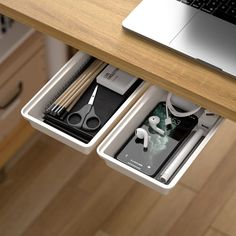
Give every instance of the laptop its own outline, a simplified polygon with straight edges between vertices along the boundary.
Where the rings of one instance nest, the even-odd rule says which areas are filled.
[[[162,44],[180,52],[214,68],[236,77],[236,0],[150,0],[143,0],[128,16],[122,23],[124,28]]]

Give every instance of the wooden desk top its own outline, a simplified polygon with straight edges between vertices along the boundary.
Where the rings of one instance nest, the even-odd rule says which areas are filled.
[[[121,22],[129,13],[141,0],[118,0],[114,1],[102,0],[56,0],[52,1],[44,0],[0,0],[0,12],[13,18],[40,31],[57,38],[74,47],[84,51],[96,57],[114,65],[126,71],[158,85],[163,88],[189,99],[196,103],[232,120],[236,121],[236,80],[197,63],[147,40],[144,39],[122,29]]]

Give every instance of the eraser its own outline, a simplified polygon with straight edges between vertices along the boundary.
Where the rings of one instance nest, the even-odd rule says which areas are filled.
[[[97,83],[104,86],[121,95],[125,94],[126,91],[134,84],[137,79],[137,77],[135,77],[111,65],[108,65],[97,77],[96,79]]]

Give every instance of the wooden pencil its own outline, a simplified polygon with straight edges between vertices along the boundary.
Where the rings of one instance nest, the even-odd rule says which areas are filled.
[[[82,75],[78,77],[79,78],[75,80],[62,95],[60,100],[59,103],[63,101],[69,96],[73,93],[74,89],[75,91],[79,85],[86,81],[87,78],[100,66],[103,62],[97,59],[86,69],[84,73],[80,74]]]
[[[62,107],[65,102],[65,100],[68,100],[80,86],[82,86],[91,75],[92,74],[105,62],[99,61],[101,60],[96,59],[78,78],[59,96],[47,110],[46,112],[52,114],[52,115],[56,115],[57,111]]]
[[[65,99],[62,103],[60,107],[61,108],[57,110],[56,115],[59,116],[65,111],[65,110],[73,101],[79,95],[82,90],[79,88],[87,88],[92,82],[95,77],[96,76],[93,76],[96,71],[97,71],[97,74],[100,73],[101,69],[99,69],[101,65],[95,70],[92,70],[91,73],[89,73],[84,82],[75,87],[75,88],[70,94],[70,96]]]
[[[78,88],[70,99],[71,100],[67,100],[67,102],[66,102],[61,110],[57,112],[57,115],[60,116],[65,112],[65,114],[68,114],[70,111],[78,101],[96,77],[104,68],[108,64],[104,63],[90,76],[89,80],[88,78],[84,84]],[[66,116],[65,115],[61,117],[63,118],[62,119]]]
[[[103,62],[97,59],[75,80],[57,100],[55,105],[57,105],[51,110],[51,114],[56,115],[61,108],[62,108],[65,103],[73,94],[89,77]]]

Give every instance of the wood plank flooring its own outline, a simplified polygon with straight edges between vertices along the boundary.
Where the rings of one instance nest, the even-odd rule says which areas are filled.
[[[94,152],[87,158],[83,155],[44,135],[40,135],[38,139],[8,171],[6,181],[0,185],[0,236],[186,236],[236,236],[236,124],[226,121],[215,136],[206,147],[174,190],[169,195],[164,196],[110,169]]]

